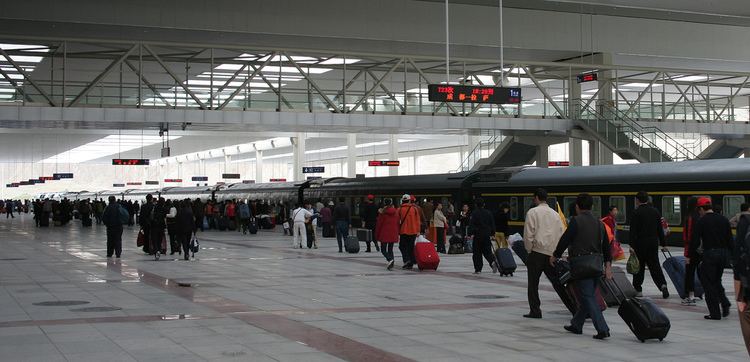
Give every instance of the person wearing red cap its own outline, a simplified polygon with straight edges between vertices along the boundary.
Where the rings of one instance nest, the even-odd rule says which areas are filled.
[[[710,320],[718,320],[729,315],[731,305],[726,295],[722,282],[723,269],[728,266],[731,252],[735,248],[730,224],[727,218],[720,214],[714,212],[710,199],[702,196],[697,202],[698,211],[701,217],[694,225],[687,260],[689,262],[701,255],[702,259],[699,269],[699,276],[705,292],[705,301],[710,313],[703,318]]]
[[[378,208],[374,201],[375,196],[371,194],[367,196],[367,200],[362,209],[361,215],[362,223],[362,227],[370,230],[371,231],[370,235],[374,238],[377,221],[378,213]],[[367,249],[366,250],[367,254],[371,252],[371,241],[375,246],[375,250],[380,251],[377,241],[373,240],[366,240]]]

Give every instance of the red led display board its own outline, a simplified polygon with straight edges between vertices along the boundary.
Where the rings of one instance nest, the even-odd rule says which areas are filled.
[[[583,74],[578,74],[577,77],[577,82],[580,83],[596,81],[598,80],[598,76],[597,73],[585,73]]]
[[[150,162],[149,159],[112,159],[112,165],[128,166],[143,165],[149,165]]]
[[[268,181],[272,182],[285,182],[288,180],[285,178],[273,178]]]
[[[570,162],[568,161],[549,161],[548,163],[548,167],[565,167],[570,166]]]
[[[167,183],[181,183],[184,181],[181,179],[164,179],[164,182]]]
[[[393,161],[385,161],[371,160],[373,161],[368,161],[368,166],[376,167],[383,166],[391,166],[393,167],[400,166],[400,161],[397,160]]]
[[[434,102],[454,102],[477,103],[504,104],[516,104],[521,103],[521,88],[492,87],[484,86],[456,85],[432,84],[428,86],[428,100]]]

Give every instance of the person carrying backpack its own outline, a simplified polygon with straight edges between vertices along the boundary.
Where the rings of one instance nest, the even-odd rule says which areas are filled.
[[[127,223],[130,217],[128,212],[117,202],[115,196],[110,196],[108,199],[109,204],[104,210],[102,216],[102,221],[107,229],[107,258],[111,258],[114,253],[117,259],[121,257],[122,247],[122,241],[123,225]]]

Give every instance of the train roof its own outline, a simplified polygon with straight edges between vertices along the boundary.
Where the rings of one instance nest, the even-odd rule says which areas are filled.
[[[558,168],[531,168],[523,169],[509,178],[508,186],[551,186],[574,185],[642,184],[677,183],[742,182],[750,181],[750,159],[737,159],[695,160],[688,161],[619,165],[610,165]]]
[[[404,193],[418,193],[422,190],[439,189],[456,189],[461,186],[465,179],[473,173],[469,172],[462,172],[460,173],[405,176],[396,176],[365,178],[339,178],[327,179],[324,183],[311,183],[311,189],[317,184],[322,189],[357,190],[365,189],[374,193],[381,190],[390,190],[397,189]]]

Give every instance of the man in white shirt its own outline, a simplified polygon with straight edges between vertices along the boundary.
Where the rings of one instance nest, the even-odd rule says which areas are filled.
[[[548,260],[553,254],[564,231],[561,219],[558,213],[547,205],[547,191],[540,188],[534,194],[534,202],[536,206],[528,211],[525,220],[523,237],[525,249],[529,253],[526,263],[528,271],[528,300],[531,312],[522,316],[528,318],[542,318],[538,288],[542,272],[550,279],[553,275],[554,271]]]
[[[293,229],[293,247],[302,249],[302,245],[307,243],[307,234],[305,225],[305,221],[313,215],[310,211],[305,208],[304,205],[300,205],[292,211]]]

